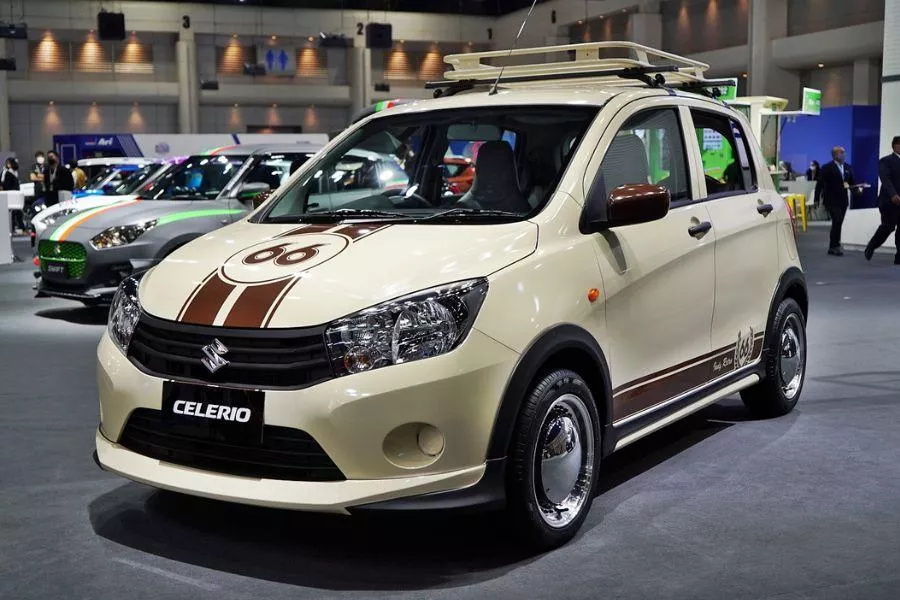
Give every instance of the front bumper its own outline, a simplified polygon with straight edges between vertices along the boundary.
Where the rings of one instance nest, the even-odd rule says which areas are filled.
[[[87,243],[79,243],[85,250],[85,257],[77,269],[72,269],[73,264],[69,263],[68,276],[48,273],[47,264],[55,261],[53,255],[40,255],[40,277],[35,288],[37,297],[51,296],[88,302],[103,303],[110,302],[119,284],[125,277],[154,265],[157,260],[142,258],[148,248],[136,244],[101,250],[95,250]]]
[[[101,425],[96,437],[97,457],[102,466],[127,478],[158,487],[195,495],[247,504],[327,512],[345,512],[467,507],[502,504],[502,462],[485,460],[501,396],[519,355],[474,329],[462,346],[447,355],[331,380],[299,390],[267,391],[265,395],[264,424],[299,429],[312,436],[347,479],[343,481],[314,482],[242,477],[177,465],[144,456],[117,443],[132,412],[138,408],[161,410],[163,379],[146,374],[133,365],[104,334],[98,349],[98,384],[100,393]],[[435,458],[410,454],[398,460],[386,438],[401,426],[422,423],[438,428],[444,436],[444,450]]]

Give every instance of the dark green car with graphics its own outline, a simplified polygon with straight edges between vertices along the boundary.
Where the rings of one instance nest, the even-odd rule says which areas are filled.
[[[122,279],[134,273],[150,268],[179,247],[200,236],[244,217],[259,197],[281,185],[297,167],[316,153],[320,147],[307,144],[280,144],[276,145],[237,145],[191,157],[141,191],[138,198],[73,214],[44,231],[37,243],[37,297],[53,296],[77,300],[89,305],[108,304]]]

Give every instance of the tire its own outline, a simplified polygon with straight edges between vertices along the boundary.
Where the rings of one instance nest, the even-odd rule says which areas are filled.
[[[786,297],[778,306],[766,339],[765,348],[771,349],[764,354],[764,379],[753,386],[742,391],[741,398],[748,410],[756,416],[766,418],[781,416],[791,412],[799,399],[805,381],[807,352],[805,319],[802,310],[795,300]]]
[[[513,529],[533,550],[543,551],[557,547],[571,540],[587,517],[594,496],[600,457],[600,425],[595,402],[588,386],[578,374],[570,370],[560,369],[540,375],[525,399],[517,419],[509,453],[509,467],[507,473],[507,508]]]

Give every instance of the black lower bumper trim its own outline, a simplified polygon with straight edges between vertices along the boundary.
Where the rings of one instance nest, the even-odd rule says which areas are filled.
[[[505,458],[487,460],[484,476],[475,484],[465,488],[443,492],[436,492],[366,504],[348,508],[350,514],[380,514],[404,511],[434,511],[477,512],[502,509],[506,504],[505,485]]]
[[[94,450],[92,454],[92,458],[98,468],[105,471],[106,470],[99,460],[98,454],[96,450]]]

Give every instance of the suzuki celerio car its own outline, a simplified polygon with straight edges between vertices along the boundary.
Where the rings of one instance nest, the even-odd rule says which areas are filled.
[[[492,94],[498,71],[479,62],[503,53],[453,56],[445,97],[393,107],[362,120],[330,143],[252,215],[180,248],[139,279],[129,278],[118,289],[98,352],[101,419],[95,446],[102,467],[151,486],[211,498],[272,507],[343,513],[436,509],[504,508],[520,534],[541,549],[570,540],[584,520],[597,490],[601,463],[609,454],[719,399],[739,392],[751,412],[767,416],[784,415],[798,402],[805,376],[807,295],[789,214],[743,116],[703,93],[702,64],[624,42],[635,60],[600,60],[596,44],[516,51],[521,55],[575,50],[574,62],[511,67]],[[456,142],[479,144],[473,185],[463,194],[447,195],[443,157]],[[394,163],[406,174],[401,187],[394,175],[370,177],[366,163]],[[678,69],[664,71],[648,62],[650,56],[674,62]]]

